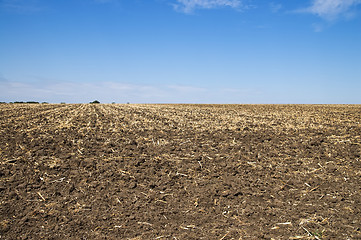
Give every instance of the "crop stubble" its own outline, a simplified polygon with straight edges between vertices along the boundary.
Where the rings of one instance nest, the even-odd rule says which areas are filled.
[[[227,239],[361,239],[361,158],[361,105],[199,105],[43,104],[39,105],[1,104],[0,109],[0,213],[0,234],[2,239]]]

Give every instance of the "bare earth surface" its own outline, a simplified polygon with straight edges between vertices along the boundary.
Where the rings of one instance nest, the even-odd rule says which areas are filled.
[[[361,239],[361,105],[126,105],[80,104],[76,105],[28,104],[0,104],[0,239],[214,239],[218,240],[237,239]]]

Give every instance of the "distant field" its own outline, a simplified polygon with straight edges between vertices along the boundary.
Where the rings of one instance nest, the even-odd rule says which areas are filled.
[[[9,239],[205,239],[361,239],[361,105],[180,105],[86,104],[0,104],[0,239]]]

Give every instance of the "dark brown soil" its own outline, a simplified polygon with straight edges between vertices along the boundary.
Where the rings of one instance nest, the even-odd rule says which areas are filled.
[[[0,239],[214,239],[218,240],[235,239],[361,239],[361,105],[115,105],[89,104],[77,105],[55,105],[45,104],[33,105],[1,104],[0,112]]]

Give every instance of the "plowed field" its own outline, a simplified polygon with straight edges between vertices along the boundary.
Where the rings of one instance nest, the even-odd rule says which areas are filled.
[[[361,239],[361,105],[187,105],[49,104],[0,104],[0,239],[214,239],[218,240],[237,239]]]

